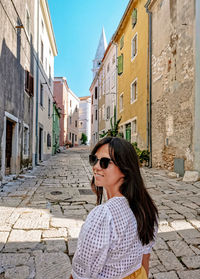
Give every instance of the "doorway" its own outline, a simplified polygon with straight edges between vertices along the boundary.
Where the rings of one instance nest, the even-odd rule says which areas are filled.
[[[131,123],[127,123],[129,124],[126,124],[126,140],[130,142],[131,142]]]
[[[40,126],[39,128],[39,161],[42,161],[43,157],[42,154],[43,156],[42,152],[43,154],[43,130]]]
[[[74,146],[74,134],[72,132],[72,146]]]
[[[5,151],[6,155],[6,158],[5,173],[7,175],[11,174],[11,166],[12,150],[12,145],[13,133],[13,129],[14,123],[7,119],[6,122],[6,153]]]

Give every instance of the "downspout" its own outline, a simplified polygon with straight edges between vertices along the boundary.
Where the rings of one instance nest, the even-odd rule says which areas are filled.
[[[37,62],[36,79],[36,134],[35,157],[35,165],[39,164],[38,163],[38,104],[39,88],[39,8],[40,0],[38,0],[37,21]]]
[[[150,155],[149,162],[149,166],[151,169],[152,165],[152,14],[149,10],[148,8],[151,1],[152,0],[148,0],[146,4],[145,5],[146,11],[148,14],[148,28],[149,46],[149,52],[148,50],[149,58],[148,68],[149,76],[148,74],[149,93],[149,107],[147,103],[147,107],[148,107],[147,115],[148,121],[147,119],[148,125],[148,144]]]
[[[200,1],[196,0],[195,3],[195,17],[196,21],[195,26],[195,73],[195,92],[194,101],[195,99],[194,108],[194,166],[194,170],[199,172],[199,176],[200,174],[200,120],[199,122],[200,116],[200,109],[199,111],[200,105],[200,56],[199,52],[200,46]]]
[[[115,105],[116,109],[116,119],[118,119],[117,108],[117,96],[118,82],[117,83],[118,79],[118,70],[117,59],[118,55],[117,57],[118,53],[118,47],[117,42],[116,44],[113,40],[113,44],[115,45],[116,49],[116,85],[115,83],[116,89],[116,97],[115,95],[116,101]]]

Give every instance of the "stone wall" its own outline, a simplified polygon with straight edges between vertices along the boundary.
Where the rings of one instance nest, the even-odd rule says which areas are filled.
[[[193,137],[194,115],[194,2],[186,0],[157,0],[151,8],[152,14],[152,107],[152,161],[154,167],[160,167],[173,170],[174,158],[183,158],[185,161],[185,169],[193,169]]]

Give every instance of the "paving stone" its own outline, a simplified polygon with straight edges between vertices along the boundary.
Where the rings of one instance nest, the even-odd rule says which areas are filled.
[[[78,239],[76,238],[70,238],[68,241],[68,252],[69,256],[73,256],[76,250],[77,246]]]
[[[176,257],[185,256],[190,256],[194,255],[194,253],[189,247],[183,240],[178,240],[176,241],[168,241],[168,244],[169,246],[172,250],[176,256]]]
[[[67,232],[66,228],[59,228],[57,229],[52,229],[46,230],[42,232],[42,237],[45,238],[58,238],[62,237],[67,238]]]
[[[175,270],[183,270],[183,266],[182,265],[176,257],[171,251],[161,250],[157,250],[157,254],[159,259],[160,259],[162,263],[168,271]]]
[[[18,251],[16,250],[29,248],[31,249],[35,248],[40,241],[42,232],[39,230],[26,231],[24,230],[12,230],[9,237],[6,245],[4,249],[4,251],[9,252]]]
[[[70,219],[64,218],[52,218],[51,221],[51,226],[57,228],[63,227],[67,228],[67,229],[69,233],[69,237],[77,238],[80,232],[80,230],[84,222],[83,220]]]
[[[85,217],[87,215],[87,211],[84,209],[83,209],[67,210],[69,209],[65,210],[64,211],[64,216],[68,218],[80,218],[82,221],[83,217]]]
[[[15,267],[7,269],[6,268],[5,274],[5,278],[8,279],[27,279],[29,276],[29,267],[27,266],[18,266],[20,267]]]
[[[156,274],[154,274],[154,279],[178,279],[178,277],[175,271],[172,271],[168,272],[164,272]]]
[[[189,257],[182,257],[182,259],[183,263],[187,266],[187,268],[191,269],[192,267],[193,269],[198,268],[200,269],[200,256],[193,256]]]
[[[162,238],[158,237],[156,241],[156,243],[154,247],[155,250],[164,250],[164,249],[168,250],[168,247],[165,242]]]
[[[0,232],[0,252],[4,246],[5,242],[6,243],[9,233],[10,232]]]
[[[35,253],[36,271],[36,275],[35,279],[65,279],[70,277],[71,271],[71,265],[69,257],[64,253],[63,252],[47,253],[49,252],[42,253],[38,252],[40,253]]]
[[[193,270],[183,271],[179,272],[179,271],[177,272],[179,276],[180,279],[199,279],[200,277],[200,269],[198,270]]]
[[[30,258],[30,255],[27,253],[0,253],[0,260],[1,266],[5,267],[4,268],[17,266],[22,265],[26,265]]]
[[[49,227],[50,216],[47,214],[40,212],[33,212],[29,213],[23,213],[17,221],[14,226],[15,229],[48,229]]]
[[[93,204],[84,204],[84,208],[89,212],[96,206]]]
[[[46,250],[49,252],[60,252],[58,251],[66,252],[66,243],[64,239],[63,238],[59,238],[53,239],[54,238],[50,238],[42,240],[45,242]]]
[[[181,230],[177,232],[186,240],[188,238],[200,238],[200,232],[197,230],[193,228],[194,229],[191,229]]]
[[[185,171],[185,173],[183,179],[184,182],[194,182],[198,181],[199,177],[199,173],[196,171]]]

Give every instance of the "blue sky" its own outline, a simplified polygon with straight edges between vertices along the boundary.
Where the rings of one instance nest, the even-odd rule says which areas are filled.
[[[63,76],[67,78],[68,85],[75,94],[80,97],[90,95],[89,88],[92,82],[93,76],[91,71],[92,67],[92,60],[94,59],[96,51],[102,30],[102,27],[104,27],[108,44],[116,29],[125,10],[129,0],[84,0],[86,1],[79,0],[75,1],[71,0],[48,0],[49,7],[58,50],[58,55],[55,59],[54,76]]]

